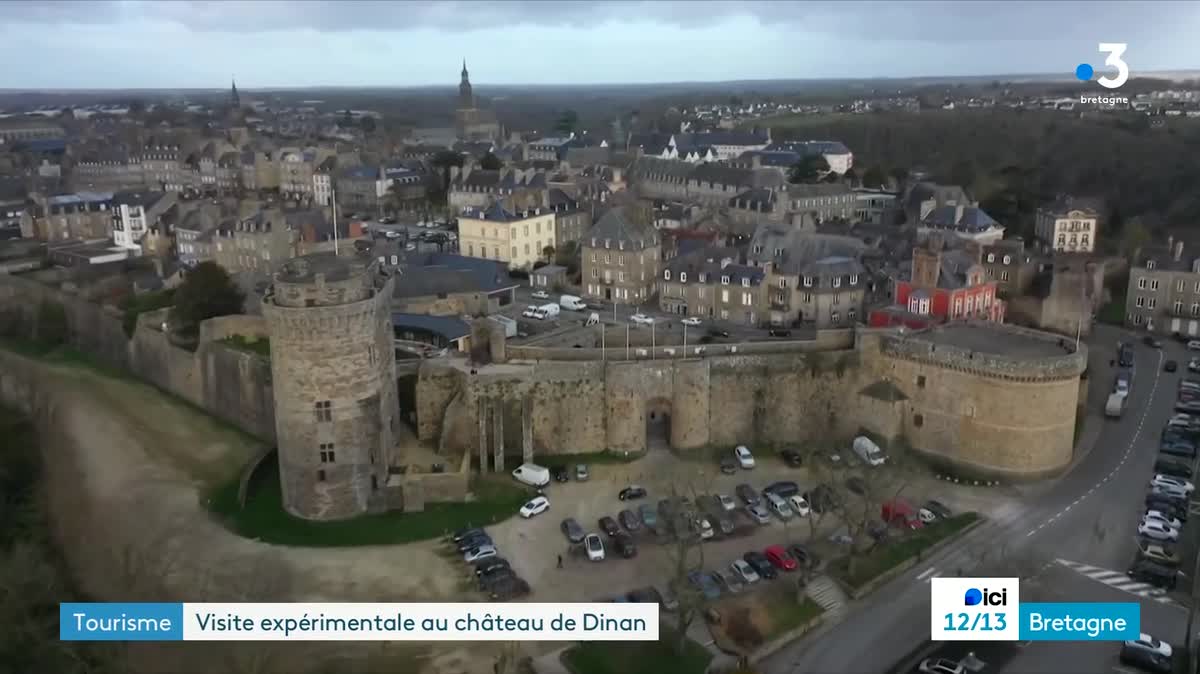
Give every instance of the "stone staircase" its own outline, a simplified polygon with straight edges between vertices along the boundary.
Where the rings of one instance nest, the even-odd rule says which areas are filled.
[[[848,597],[840,586],[827,575],[822,574],[810,581],[806,588],[806,594],[825,610],[824,619],[826,623],[836,622],[844,612]]]

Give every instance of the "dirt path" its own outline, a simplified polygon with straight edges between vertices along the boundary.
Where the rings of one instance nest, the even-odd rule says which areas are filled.
[[[200,501],[206,489],[235,475],[256,449],[254,441],[148,386],[128,380],[110,378],[78,366],[50,364],[1,353],[0,370],[8,379],[5,393],[12,398],[14,385],[31,388],[39,402],[34,410],[46,447],[51,512],[57,535],[85,592],[104,600],[299,601],[465,601],[456,569],[437,553],[435,543],[341,549],[309,549],[274,546],[237,537],[213,520]],[[487,645],[467,651],[448,643],[422,658],[425,672],[452,673],[491,672],[493,660]]]

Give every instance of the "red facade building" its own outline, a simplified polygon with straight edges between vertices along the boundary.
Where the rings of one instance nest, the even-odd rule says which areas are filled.
[[[871,312],[868,322],[871,327],[905,326],[914,329],[921,329],[953,320],[968,319],[1003,322],[1005,314],[1005,302],[997,298],[997,282],[989,279],[980,259],[981,249],[971,246],[964,249],[943,249],[941,241],[935,238],[929,244],[914,247],[911,272],[902,272],[894,281],[894,305]]]

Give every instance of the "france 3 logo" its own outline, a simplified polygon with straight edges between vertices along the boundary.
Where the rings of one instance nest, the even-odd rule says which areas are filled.
[[[936,641],[1017,641],[1019,636],[1019,578],[971,578],[933,578],[930,584],[931,591],[930,638]]]
[[[1128,43],[1099,43],[1098,51],[1109,55],[1103,63],[1107,66],[1114,67],[1117,71],[1114,77],[1105,76],[1095,79],[1097,83],[1108,89],[1116,89],[1125,84],[1130,75],[1129,65],[1122,59],[1128,47]],[[1075,77],[1081,81],[1091,81],[1095,73],[1094,67],[1087,63],[1080,63],[1075,70]]]

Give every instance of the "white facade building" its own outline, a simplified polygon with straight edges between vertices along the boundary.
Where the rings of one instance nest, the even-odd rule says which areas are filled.
[[[1061,202],[1038,210],[1035,225],[1035,235],[1045,247],[1060,252],[1093,253],[1095,248],[1097,235],[1098,215],[1094,209]]]

